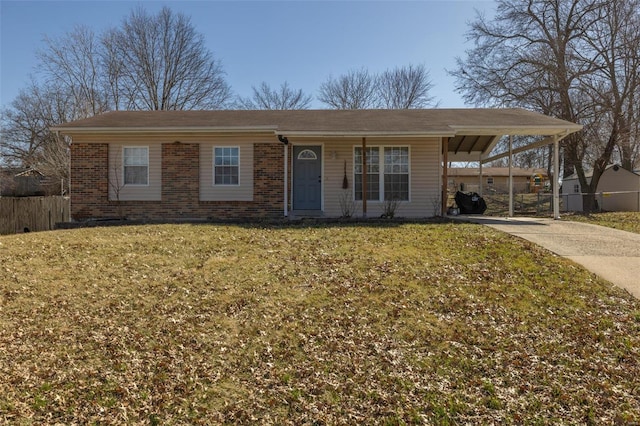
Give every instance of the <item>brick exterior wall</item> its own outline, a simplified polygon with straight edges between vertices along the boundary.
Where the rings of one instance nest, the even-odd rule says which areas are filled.
[[[162,144],[162,207],[168,211],[163,214],[167,216],[190,217],[199,217],[198,211],[199,187],[199,144],[172,143],[172,144]]]
[[[133,220],[208,219],[253,219],[282,217],[284,196],[283,189],[284,170],[282,143],[254,143],[254,192],[253,201],[199,201],[199,144],[189,143],[168,143],[162,145],[162,201],[109,201],[108,196],[108,144],[96,143],[74,143],[71,147],[71,216],[73,220],[83,220],[93,218],[126,217]]]
[[[109,184],[108,179],[108,144],[72,143],[71,148],[70,192],[71,212],[72,219],[79,220],[95,217],[106,217],[115,215],[108,197]]]

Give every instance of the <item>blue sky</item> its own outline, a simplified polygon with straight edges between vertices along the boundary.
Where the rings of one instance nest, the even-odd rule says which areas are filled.
[[[465,56],[467,23],[475,17],[475,9],[489,15],[493,14],[494,4],[491,0],[460,1],[456,0],[388,1],[72,1],[10,1],[0,0],[0,106],[6,107],[28,83],[31,75],[38,79],[36,51],[42,48],[44,36],[59,37],[79,24],[88,26],[98,33],[119,23],[139,4],[154,14],[165,5],[190,17],[196,30],[203,34],[208,47],[221,62],[234,92],[243,96],[250,96],[252,86],[258,86],[263,80],[275,88],[285,81],[295,89],[300,88],[315,97],[320,86],[330,75],[337,76],[354,69],[366,68],[371,72],[380,72],[396,66],[424,64],[430,72],[434,87],[431,93],[439,100],[441,107],[464,107],[460,94],[454,93],[454,81],[444,69],[454,69],[456,56]],[[324,107],[317,100],[312,107]]]

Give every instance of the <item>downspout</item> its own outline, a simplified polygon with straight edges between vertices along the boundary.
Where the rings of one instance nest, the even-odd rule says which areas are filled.
[[[284,153],[284,217],[288,217],[288,142],[289,144],[288,138],[278,134],[279,141],[283,143]]]

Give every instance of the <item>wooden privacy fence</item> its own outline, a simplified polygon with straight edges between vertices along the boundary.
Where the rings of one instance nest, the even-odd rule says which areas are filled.
[[[58,196],[45,196],[41,197],[0,197],[0,234],[8,234],[19,233],[27,231],[38,231],[51,230],[55,228],[55,224],[59,222],[66,222],[70,220],[70,201],[68,197]]]

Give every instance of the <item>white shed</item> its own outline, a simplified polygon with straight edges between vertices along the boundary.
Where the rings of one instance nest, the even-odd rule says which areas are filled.
[[[601,177],[596,192],[596,199],[598,204],[598,208],[605,211],[640,211],[640,174],[625,169],[617,165],[611,165],[606,168]],[[575,174],[563,180],[562,189],[562,200],[565,211],[583,211],[582,196],[584,192],[581,187],[578,178]],[[591,173],[586,176],[588,181],[591,181],[592,174]]]

